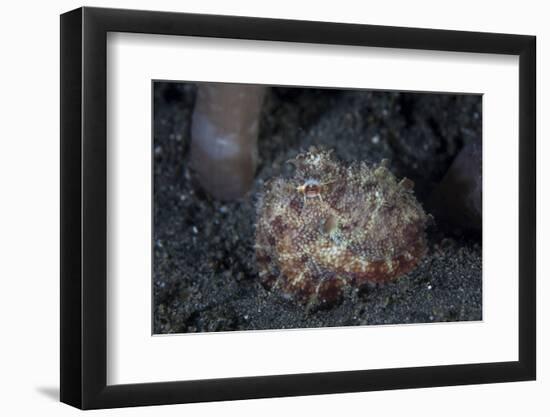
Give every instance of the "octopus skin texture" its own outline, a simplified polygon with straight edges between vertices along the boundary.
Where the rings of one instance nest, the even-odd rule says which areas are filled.
[[[258,202],[255,241],[256,260],[261,281],[266,288],[309,307],[329,308],[341,302],[345,288],[358,288],[368,284],[384,283],[402,276],[415,268],[427,251],[425,230],[431,219],[414,196],[412,181],[405,178],[400,181],[389,171],[387,159],[372,167],[362,161],[346,166],[333,158],[331,150],[311,149],[290,161],[296,168],[292,178],[276,178],[267,182]]]

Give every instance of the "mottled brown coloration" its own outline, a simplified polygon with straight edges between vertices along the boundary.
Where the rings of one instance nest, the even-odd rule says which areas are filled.
[[[310,150],[291,161],[297,169],[291,179],[276,178],[267,183],[258,205],[256,232],[256,258],[262,281],[267,288],[279,291],[286,297],[310,306],[329,307],[340,301],[346,286],[358,287],[368,283],[382,283],[403,275],[415,268],[426,252],[425,229],[429,219],[412,193],[413,182],[405,178],[398,182],[388,168],[388,162],[384,160],[377,166],[369,166],[364,162],[345,167],[331,156],[331,151]]]

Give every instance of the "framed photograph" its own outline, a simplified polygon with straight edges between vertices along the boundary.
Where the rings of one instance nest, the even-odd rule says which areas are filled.
[[[61,401],[85,409],[534,380],[536,375],[535,188],[535,36],[224,16],[93,8],[82,8],[61,15]]]

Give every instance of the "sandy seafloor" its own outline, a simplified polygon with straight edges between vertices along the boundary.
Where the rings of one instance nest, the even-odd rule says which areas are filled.
[[[190,124],[196,90],[195,85],[179,83],[154,83],[154,185],[153,328],[155,334],[166,333],[200,332],[460,321],[482,320],[482,256],[481,233],[467,233],[452,225],[442,224],[437,218],[428,231],[429,253],[414,271],[391,283],[347,292],[342,304],[329,310],[310,311],[263,288],[259,282],[254,259],[254,234],[255,204],[264,181],[276,175],[288,175],[291,168],[284,162],[311,145],[319,144],[335,149],[335,155],[343,161],[364,160],[376,163],[385,157],[391,161],[390,168],[398,178],[405,176],[414,180],[416,197],[425,206],[428,198],[462,147],[471,142],[481,140],[481,96],[470,95],[421,94],[390,92],[271,88],[264,101],[259,136],[259,163],[253,189],[240,201],[227,203],[212,199],[201,190],[189,169]]]

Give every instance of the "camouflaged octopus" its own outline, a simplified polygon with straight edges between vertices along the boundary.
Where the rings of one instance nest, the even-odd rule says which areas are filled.
[[[308,306],[329,307],[341,301],[345,287],[360,287],[368,283],[382,283],[399,277],[414,269],[427,251],[425,229],[431,217],[425,213],[413,194],[413,182],[405,178],[398,182],[388,168],[387,159],[376,166],[370,166],[363,162],[345,166],[332,157],[332,151],[311,149],[290,161],[297,169],[291,179],[278,178],[268,181],[258,203],[256,230],[256,258],[260,279],[265,287]]]

